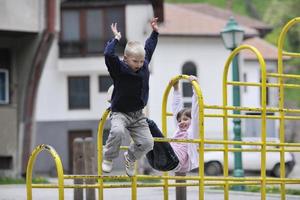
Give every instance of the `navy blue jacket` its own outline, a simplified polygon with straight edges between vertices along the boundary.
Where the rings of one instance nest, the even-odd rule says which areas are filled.
[[[156,46],[158,37],[158,32],[153,31],[150,36],[145,43],[145,60],[143,65],[136,73],[123,61],[115,54],[115,48],[118,43],[118,39],[113,39],[108,42],[105,48],[104,54],[105,58],[105,62],[108,69],[110,75],[113,80],[114,88],[112,96],[111,107],[112,112],[132,112],[137,111],[143,109],[146,105],[148,100],[149,90],[149,70],[148,66]]]

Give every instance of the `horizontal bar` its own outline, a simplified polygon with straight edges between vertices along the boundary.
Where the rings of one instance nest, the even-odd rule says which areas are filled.
[[[261,87],[262,85],[261,83],[249,82],[240,82],[234,81],[230,81],[226,83],[229,85],[240,86],[256,86]],[[300,85],[296,84],[282,84],[285,88],[300,88]],[[281,84],[276,83],[267,83],[266,86],[269,87],[280,87]]]
[[[294,74],[287,74],[273,73],[267,73],[267,76],[279,78],[279,77],[284,78],[293,78],[300,79],[300,75]]]
[[[202,141],[199,139],[182,139],[166,138],[156,138],[155,136],[154,141],[157,142],[173,142],[188,143],[199,143]]]
[[[224,144],[231,145],[235,145],[233,144],[240,145],[252,145],[254,146],[261,145],[264,143],[260,141],[240,141],[226,140],[228,141],[222,140],[204,140],[203,143],[206,144],[213,144],[226,145]],[[159,142],[174,142],[193,143],[199,143],[202,141],[199,139],[182,139],[164,138],[158,138],[154,137],[154,141]],[[296,147],[300,147],[300,143],[286,143],[268,142],[268,140],[265,144],[267,145],[265,146],[281,146]]]
[[[229,141],[221,140],[204,140],[204,143],[207,144],[229,144],[246,145],[252,145],[257,146],[255,145],[260,145],[264,144],[262,142],[244,141],[237,141],[227,140]],[[300,145],[300,143],[282,143],[270,142],[266,142],[266,145],[269,146],[282,146],[295,147],[299,147]]]
[[[248,149],[242,148],[228,148],[228,152],[260,152],[263,150],[261,149],[250,149],[246,148]],[[204,151],[213,152],[219,151],[223,151],[224,153],[225,149],[223,148],[205,148]],[[298,149],[286,149],[283,151],[288,152],[300,152],[300,145]],[[266,149],[266,152],[280,152],[283,150],[277,149]]]
[[[262,178],[258,177],[245,178],[227,177],[205,177],[205,183],[203,183],[207,186],[220,185],[228,184],[229,185],[251,185],[249,184],[257,185],[261,185]],[[266,177],[266,184],[282,184],[280,183],[289,184],[299,184],[300,180],[299,178],[295,179],[285,178],[270,178]],[[73,188],[100,188],[100,184],[77,184],[75,185],[64,185],[64,188],[68,189]],[[127,183],[123,183],[121,184],[103,184],[103,188],[131,188],[132,186],[133,185]],[[195,182],[188,182],[184,183],[170,183],[167,185],[171,187],[190,186],[199,186],[199,183]],[[137,187],[163,187],[165,183],[137,183]],[[32,188],[58,188],[58,185],[54,184],[32,184]]]
[[[300,57],[300,53],[289,52],[283,51],[283,55],[286,56],[296,57]]]
[[[229,114],[228,113],[227,118],[236,118],[253,119],[260,119],[263,117],[260,115],[249,115],[239,114],[241,115],[236,114],[232,115],[233,114]],[[223,118],[226,116],[223,114],[204,114],[204,117],[217,118]],[[283,118],[286,120],[299,120],[300,118],[300,116],[289,116],[285,115]],[[279,116],[270,115],[266,115],[266,119],[275,119],[273,120],[281,119],[281,117]]]
[[[247,107],[227,106],[209,105],[204,105],[204,108],[208,109],[212,109],[229,110],[233,110],[250,111],[254,111],[261,112],[262,110],[262,108],[256,107]],[[300,113],[300,109],[294,109],[286,108],[282,109],[271,107],[267,107],[266,110],[268,112],[278,112],[295,113]]]

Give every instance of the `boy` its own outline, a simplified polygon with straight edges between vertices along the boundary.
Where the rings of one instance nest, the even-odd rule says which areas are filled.
[[[124,154],[127,176],[134,176],[134,163],[153,148],[154,142],[144,115],[142,110],[146,105],[148,100],[149,86],[149,71],[148,66],[157,43],[158,33],[158,29],[157,18],[153,18],[151,21],[152,32],[150,36],[146,41],[144,48],[139,42],[133,41],[129,41],[126,46],[124,52],[124,58],[122,61],[115,53],[115,48],[118,42],[121,38],[121,34],[117,29],[117,24],[115,23],[111,24],[111,29],[114,35],[114,38],[108,42],[104,53],[106,66],[107,66],[109,73],[113,80],[114,86],[111,102],[111,128],[109,136],[104,149],[104,153],[102,165],[102,170],[108,173],[112,171],[112,160],[117,157],[118,157],[123,133],[128,131],[133,141],[128,150]]]

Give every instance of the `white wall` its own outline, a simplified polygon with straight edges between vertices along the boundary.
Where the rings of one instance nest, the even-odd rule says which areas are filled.
[[[150,21],[153,17],[153,13],[152,6],[150,5],[128,5],[125,10],[126,14],[126,35],[128,40],[140,41],[140,42],[144,43],[145,40],[148,36],[151,31]]]
[[[224,64],[229,52],[225,50],[225,49],[220,38],[203,38],[179,37],[169,38],[161,36],[159,39],[158,45],[151,63],[152,68],[150,80],[149,114],[150,118],[154,119],[161,127],[161,106],[163,93],[170,79],[175,76],[181,74],[182,67],[184,63],[190,61],[194,62],[197,67],[197,71],[199,79],[199,83],[203,94],[205,105],[222,105],[222,81]],[[209,137],[219,137],[222,132],[222,121],[214,118],[205,120],[205,134]],[[174,131],[173,122],[169,119],[168,126],[170,131]],[[217,111],[206,111],[206,113],[214,113]],[[231,80],[231,73],[229,73],[229,77]],[[171,96],[169,96],[169,100],[171,100]],[[170,106],[168,110],[171,112]],[[229,95],[232,93],[229,90]]]
[[[44,0],[0,0],[0,30],[14,31],[37,32],[42,30],[44,25],[45,11]]]
[[[39,87],[36,109],[36,121],[52,121],[95,120],[99,119],[104,111],[109,105],[106,101],[106,92],[102,93],[99,93],[98,82],[98,75],[108,75],[103,56],[98,57],[78,58],[66,58],[60,59],[58,53],[58,42],[56,39],[54,47],[52,47],[45,66]],[[126,35],[129,40],[137,40],[143,42],[150,32],[150,25],[149,21],[152,15],[152,9],[151,5],[131,5],[126,7]],[[68,110],[68,95],[67,80],[68,76],[75,76],[73,75],[90,76],[90,109],[82,110]]]
[[[73,59],[63,59],[57,60],[58,56],[58,46],[54,45],[51,50],[46,63],[39,87],[36,109],[36,117],[37,121],[49,121],[72,120],[91,120],[100,119],[102,112],[108,107],[108,103],[105,101],[106,93],[99,93],[98,88],[98,76],[107,73],[103,58]],[[90,109],[84,110],[68,110],[68,87],[67,83],[68,77],[76,75],[85,76],[90,76]]]
[[[243,86],[241,89],[242,103],[243,106],[252,107],[260,107],[261,105],[260,95],[260,91],[259,87],[255,86],[248,86],[246,90],[246,92]],[[241,70],[241,81],[246,81],[244,80],[243,79],[243,73],[247,73],[247,82],[252,82],[259,83],[260,81],[261,74],[260,73],[260,64],[256,61],[251,61],[247,60],[249,61],[244,61],[243,67]],[[269,104],[268,106],[274,107],[278,105],[278,89],[274,87],[269,87]],[[272,73],[276,72],[277,66],[277,65],[276,61],[265,61],[266,63],[267,72],[269,73],[274,72]],[[274,78],[268,78],[269,83],[276,83],[278,79]]]

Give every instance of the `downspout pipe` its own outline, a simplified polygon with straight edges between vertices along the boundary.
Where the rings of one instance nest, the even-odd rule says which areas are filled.
[[[53,43],[56,34],[55,30],[56,10],[56,0],[45,0],[46,20],[46,26],[45,30],[43,30],[42,34],[41,39],[36,50],[33,58],[31,71],[26,88],[26,93],[24,105],[24,113],[23,117],[24,123],[23,139],[22,164],[21,172],[22,176],[25,176],[27,163],[30,155],[33,138],[33,128],[35,108],[38,87],[40,80],[49,51]]]

